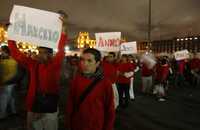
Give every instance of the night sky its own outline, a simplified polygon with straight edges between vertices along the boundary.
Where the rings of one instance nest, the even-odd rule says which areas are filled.
[[[75,37],[75,34],[80,31],[88,31],[92,34],[94,32],[121,31],[123,36],[127,37],[128,40],[147,40],[148,20],[148,4],[149,0],[1,0],[0,7],[0,22],[8,21],[9,17],[13,4],[22,5],[45,10],[53,11],[64,10],[69,16],[69,33],[70,37]],[[200,35],[200,0],[152,0],[152,39],[155,40],[194,35]]]

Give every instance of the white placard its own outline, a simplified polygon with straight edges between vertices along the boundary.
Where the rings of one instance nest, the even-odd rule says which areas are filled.
[[[189,54],[188,50],[181,50],[183,51],[178,51],[174,53],[175,57],[176,60],[180,60],[187,59],[189,58]]]
[[[116,52],[120,50],[121,33],[122,32],[109,32],[107,33],[97,33],[95,34],[96,40],[96,46],[95,48],[101,51],[110,52]]]
[[[10,17],[10,25],[8,29],[8,39],[11,40],[19,41],[28,42],[37,46],[40,46],[52,48],[57,48],[57,45],[61,36],[62,24],[61,20],[59,19],[60,15],[52,12],[26,7],[22,6],[14,5]]]
[[[137,52],[137,44],[134,40],[134,42],[129,42],[123,43],[121,44],[120,49],[121,54],[136,54]]]
[[[156,61],[155,57],[151,54],[144,54],[143,56],[142,54],[141,61],[142,63],[146,64],[146,65],[148,69],[152,69],[156,64]]]

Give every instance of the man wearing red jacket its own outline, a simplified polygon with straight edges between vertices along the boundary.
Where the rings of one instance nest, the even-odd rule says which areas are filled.
[[[43,129],[48,130],[56,130],[58,127],[57,113],[57,109],[51,112],[37,112],[33,111],[33,105],[37,98],[36,93],[39,89],[43,95],[54,95],[54,97],[58,97],[59,91],[59,83],[60,75],[61,63],[64,57],[64,49],[66,41],[66,36],[64,32],[63,32],[60,39],[58,47],[58,51],[54,58],[53,55],[53,50],[49,48],[41,47],[39,47],[39,53],[37,59],[38,60],[29,58],[31,57],[26,57],[23,53],[19,51],[16,45],[16,42],[11,40],[8,41],[8,45],[12,56],[17,62],[25,67],[29,70],[30,76],[30,81],[27,94],[26,105],[28,113],[27,116],[27,129],[32,129],[33,126],[35,130]],[[55,103],[53,107],[57,107],[57,103]]]
[[[103,74],[102,70],[100,66],[101,55],[99,51],[95,49],[85,49],[81,57],[80,66],[81,72],[77,74],[71,83],[66,109],[66,126],[68,129],[75,130],[112,130],[113,128],[115,116],[114,104],[113,95],[112,85],[110,81],[103,76]],[[87,90],[89,86],[97,77],[101,77],[101,80],[96,83],[93,88],[93,89],[87,94],[81,104],[80,101],[83,93]]]
[[[119,96],[116,84],[117,78],[117,69],[115,63],[115,53],[113,52],[109,52],[109,53],[106,59],[104,60],[103,60],[102,64],[104,76],[109,79],[110,79],[111,83],[112,83],[114,95],[114,99],[115,109],[118,107],[119,103]]]

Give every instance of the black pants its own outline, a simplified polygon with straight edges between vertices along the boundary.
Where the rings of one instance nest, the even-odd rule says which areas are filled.
[[[130,86],[129,84],[122,84],[118,83],[117,86],[118,86],[119,100],[119,106],[127,106],[129,102],[130,98],[129,90]],[[123,98],[123,96],[125,93],[125,98]]]

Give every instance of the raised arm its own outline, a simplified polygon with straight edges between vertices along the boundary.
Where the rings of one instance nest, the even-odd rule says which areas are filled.
[[[55,56],[53,60],[53,64],[56,66],[60,66],[65,55],[65,46],[67,41],[67,37],[65,33],[62,33],[61,36],[58,46],[58,51]]]
[[[32,64],[35,62],[35,61],[28,57],[26,55],[19,51],[16,45],[16,42],[12,40],[8,40],[8,46],[10,50],[11,56],[20,64],[27,68]]]

